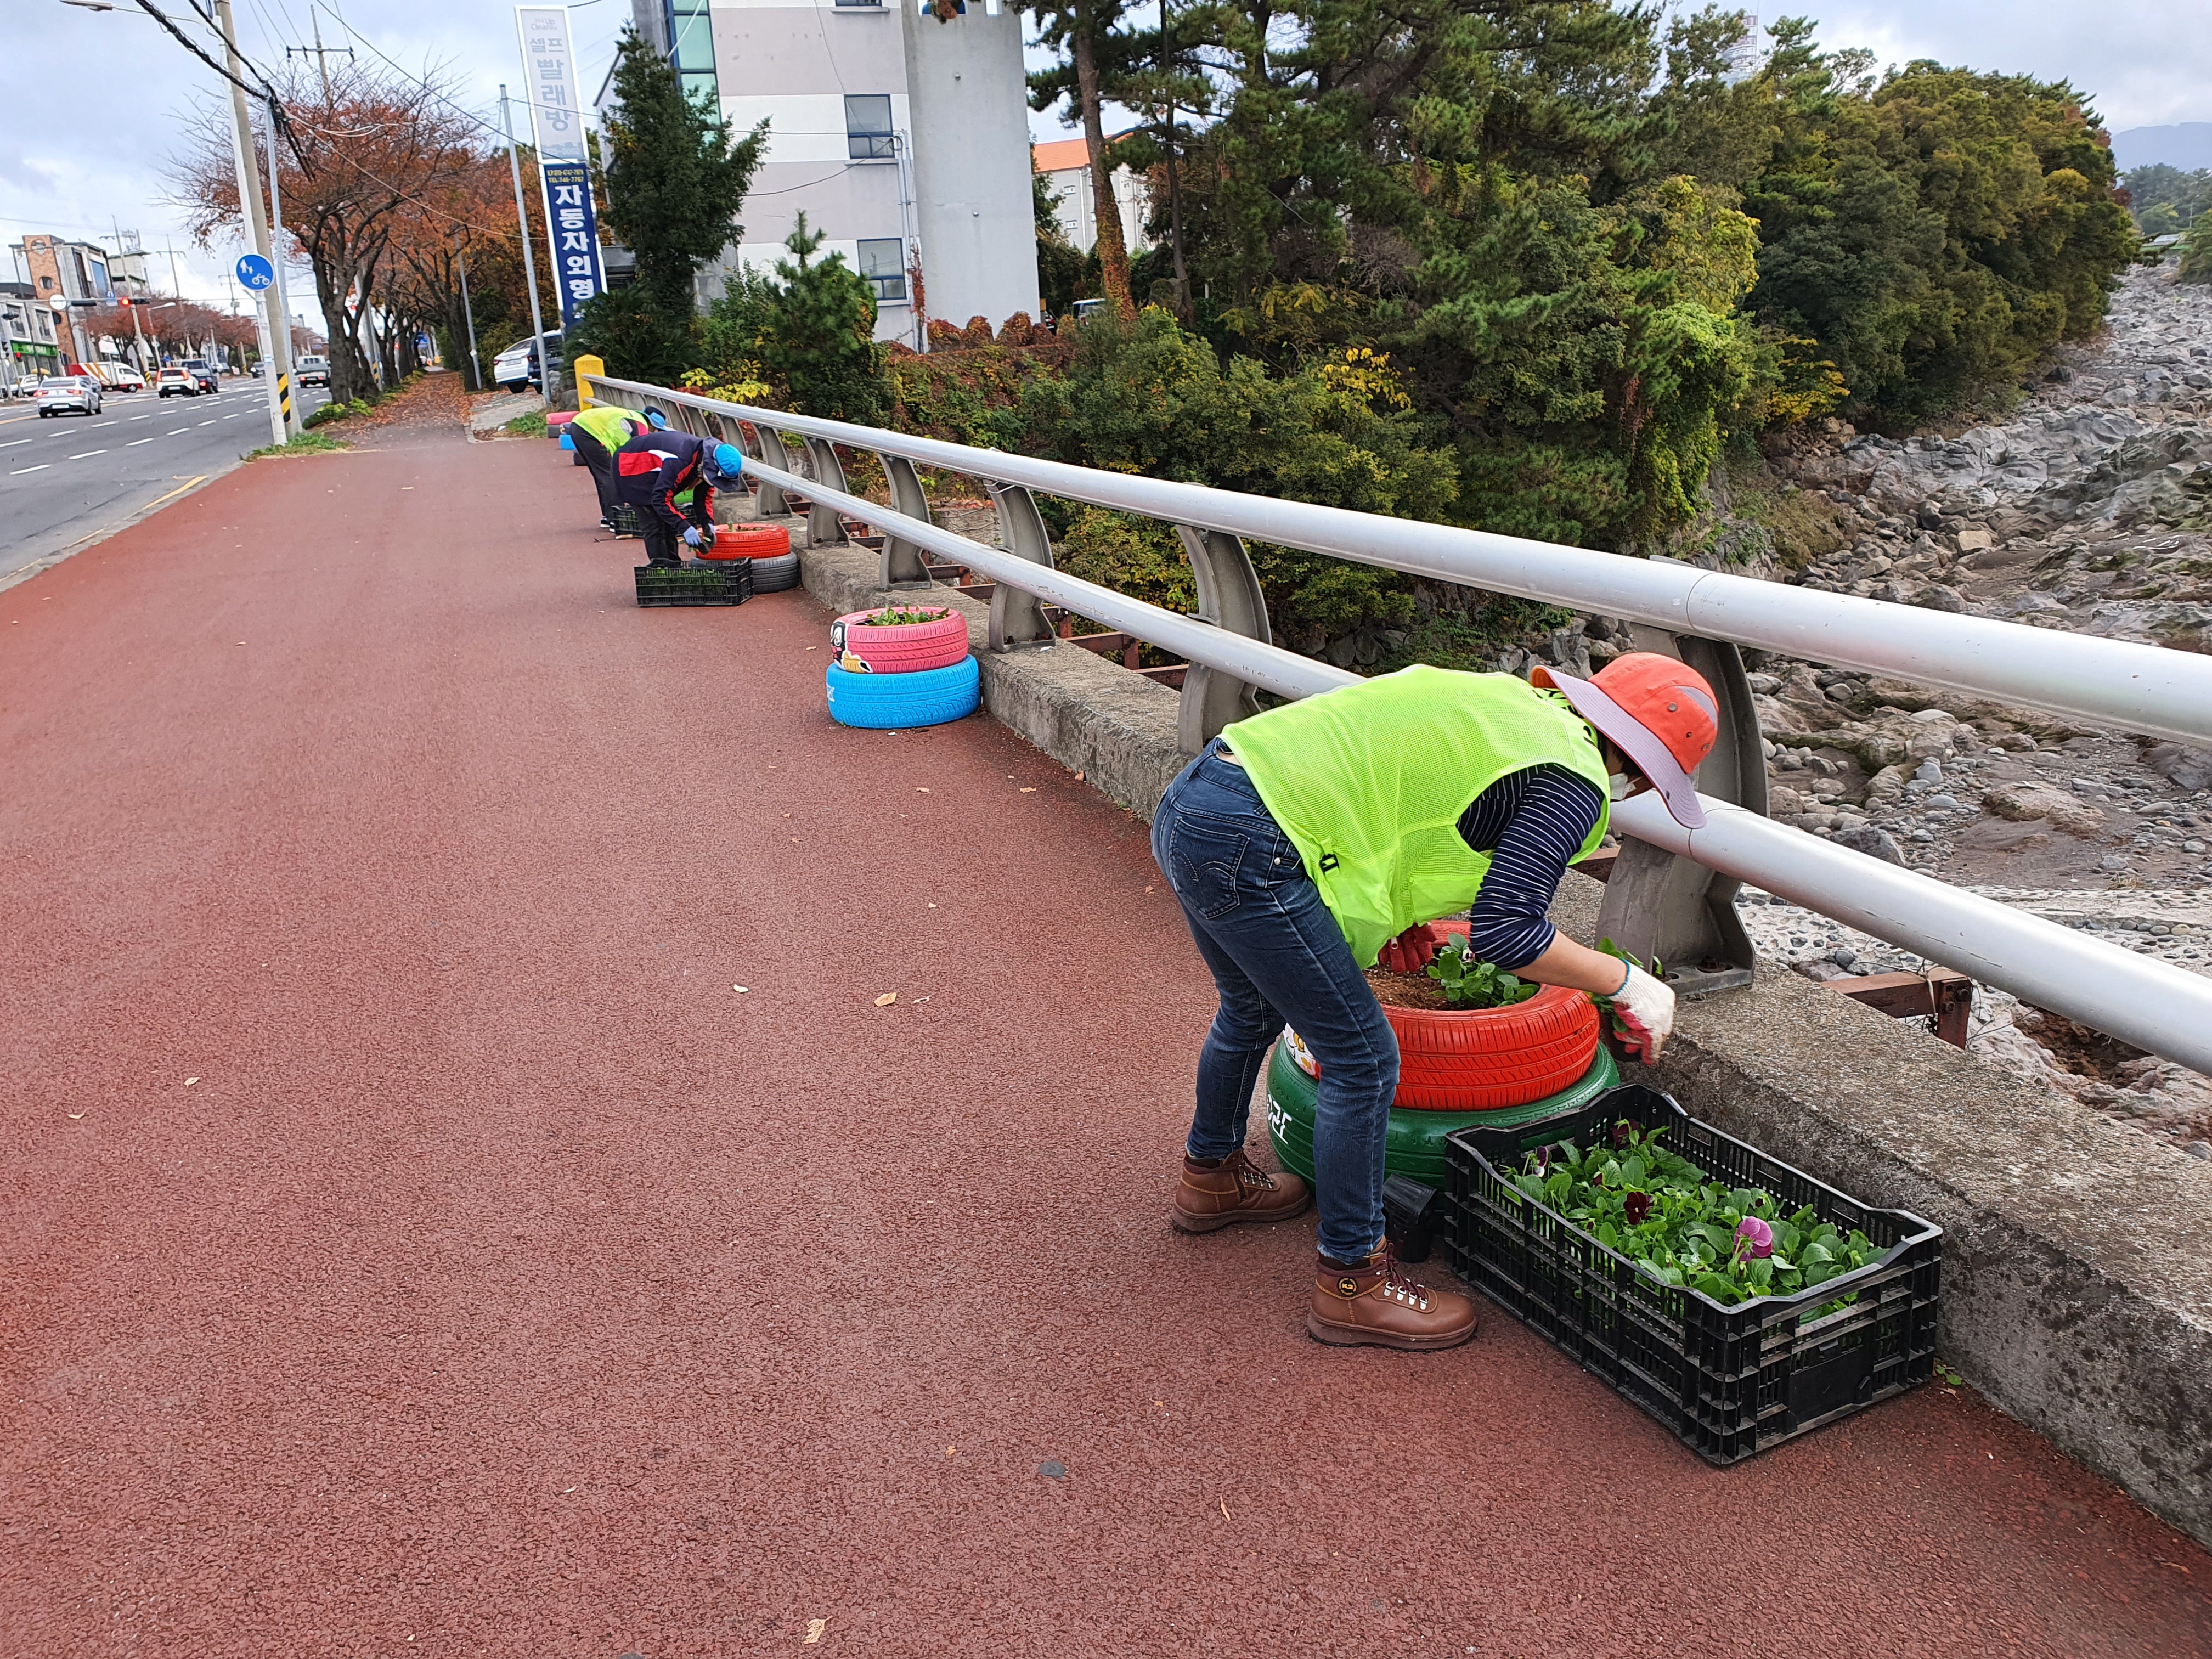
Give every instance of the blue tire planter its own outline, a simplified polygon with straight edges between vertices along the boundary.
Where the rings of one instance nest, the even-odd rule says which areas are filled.
[[[838,724],[862,729],[912,729],[948,722],[974,713],[980,705],[980,670],[972,655],[946,667],[903,673],[874,674],[850,672],[832,664],[825,671],[829,712]]]

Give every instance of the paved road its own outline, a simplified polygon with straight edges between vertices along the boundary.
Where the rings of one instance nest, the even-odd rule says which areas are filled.
[[[246,452],[270,441],[265,397],[258,380],[226,380],[217,395],[161,399],[150,392],[108,396],[100,416],[58,416],[40,420],[26,401],[0,401],[0,577],[86,538],[123,523],[166,493],[227,469]],[[295,394],[304,414],[328,401],[326,390],[311,387]]]
[[[1717,1472],[1492,1307],[1476,1343],[1443,1357],[1322,1349],[1302,1331],[1312,1221],[1187,1239],[1164,1217],[1209,990],[1136,822],[985,717],[918,734],[843,732],[823,714],[823,615],[799,592],[730,611],[639,611],[629,600],[630,548],[593,540],[587,483],[547,443],[417,442],[395,433],[371,453],[253,464],[0,597],[0,1647],[11,1656],[639,1655],[1346,1656],[2191,1656],[2212,1652],[2212,1559],[1972,1395],[1932,1386],[1732,1471]]]

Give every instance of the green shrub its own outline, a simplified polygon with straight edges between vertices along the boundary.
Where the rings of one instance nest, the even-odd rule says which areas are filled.
[[[550,430],[545,412],[535,410],[506,422],[503,429],[508,435],[526,438],[543,438],[548,436]]]

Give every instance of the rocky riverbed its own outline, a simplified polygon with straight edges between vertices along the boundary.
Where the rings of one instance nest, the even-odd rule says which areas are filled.
[[[1842,544],[1785,579],[1836,592],[2188,650],[2212,652],[2212,291],[2137,270],[2116,295],[2108,332],[2054,366],[2007,421],[1947,434],[1893,440],[1832,424],[1812,442],[1776,458],[1777,471],[1832,510]],[[2207,974],[2212,968],[2212,753],[1822,665],[1768,658],[1752,678],[1769,750],[1770,811],[1779,820]],[[1973,1050],[2190,1150],[2212,1158],[2212,1082],[1983,988],[1976,993]],[[1762,951],[1818,979],[1916,966],[1899,951],[1762,895],[1747,895],[1743,915]]]

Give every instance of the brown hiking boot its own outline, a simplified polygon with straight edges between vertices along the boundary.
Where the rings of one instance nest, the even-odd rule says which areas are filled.
[[[1188,1232],[1205,1232],[1239,1223],[1272,1223],[1292,1218],[1306,1207],[1310,1196],[1306,1183],[1294,1174],[1272,1174],[1252,1165],[1241,1147],[1210,1168],[1187,1156],[1173,1204],[1170,1220],[1177,1229]]]
[[[1472,1299],[1454,1292],[1436,1291],[1414,1280],[1401,1269],[1388,1241],[1357,1267],[1339,1267],[1324,1255],[1319,1257],[1308,1318],[1309,1334],[1323,1342],[1338,1345],[1371,1345],[1416,1352],[1453,1347],[1474,1337],[1478,1325]]]

